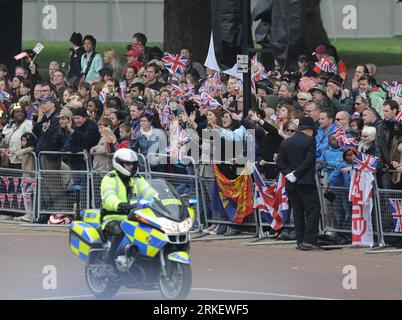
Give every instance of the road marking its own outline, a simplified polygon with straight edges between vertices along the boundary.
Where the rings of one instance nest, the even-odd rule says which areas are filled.
[[[276,293],[264,292],[239,291],[233,290],[228,290],[208,288],[194,288],[190,291],[194,292],[199,291],[215,292],[251,295],[272,296],[288,298],[294,298],[310,300],[339,300],[341,299],[318,297],[307,296],[301,295],[293,295]],[[38,298],[33,300],[67,300],[71,299],[92,298],[96,298],[92,295],[89,294],[87,295],[63,296],[57,297]],[[127,292],[117,293],[116,296],[125,296],[143,294],[156,293],[160,292],[157,290],[153,290],[149,291],[141,291]],[[31,300],[33,299],[24,299],[27,300]]]
[[[339,299],[331,298],[317,297],[298,295],[292,295],[275,293],[263,292],[238,291],[232,290],[215,289],[209,288],[195,288],[191,290],[194,291],[203,291],[216,292],[229,293],[244,294],[255,295],[270,296],[274,296],[290,298],[296,298],[312,300],[341,300]]]

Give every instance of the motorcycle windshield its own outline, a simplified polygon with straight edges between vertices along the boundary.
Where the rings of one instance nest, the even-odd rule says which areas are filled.
[[[151,187],[158,193],[158,197],[154,199],[150,207],[156,215],[165,217],[172,220],[177,222],[181,222],[188,218],[189,214],[185,207],[180,200],[180,196],[172,185],[166,181],[161,179],[151,180],[150,183]]]

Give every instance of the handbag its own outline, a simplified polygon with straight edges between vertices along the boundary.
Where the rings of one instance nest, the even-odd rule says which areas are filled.
[[[88,62],[87,67],[84,74],[82,74],[80,79],[79,84],[84,83],[86,77],[89,72],[91,66],[94,58],[96,56],[96,52],[94,51],[93,51]]]

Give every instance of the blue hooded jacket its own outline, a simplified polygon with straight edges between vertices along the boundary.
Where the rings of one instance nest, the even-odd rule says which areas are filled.
[[[344,173],[340,170],[344,168],[351,167],[353,163],[349,163],[344,161],[340,162],[333,172],[329,175],[328,180],[328,184],[332,186],[345,187],[350,187],[351,180],[351,176],[349,172]]]
[[[316,138],[316,145],[317,151],[316,156],[319,160],[323,152],[329,148],[329,136],[335,134],[336,128],[336,124],[332,124],[329,128],[327,132],[326,133],[322,127],[318,128]]]
[[[331,174],[339,164],[339,163],[343,161],[343,153],[341,149],[335,149],[330,146],[329,146],[328,150],[325,150],[322,154],[319,160],[321,162],[326,162],[326,164],[324,164],[323,169],[324,172],[328,172],[328,174]]]

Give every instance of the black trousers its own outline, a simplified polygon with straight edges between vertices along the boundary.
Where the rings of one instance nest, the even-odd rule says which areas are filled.
[[[316,186],[306,185],[296,185],[294,190],[288,190],[290,201],[290,206],[293,211],[296,236],[297,243],[300,244],[304,242],[315,245],[317,244],[317,238],[319,230],[320,203],[317,188]]]

